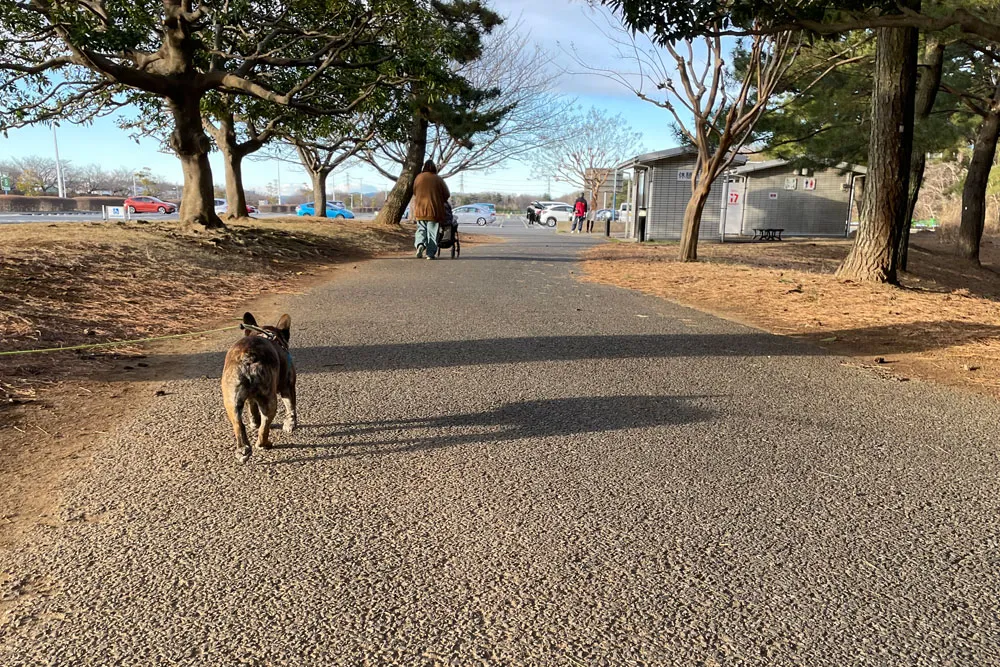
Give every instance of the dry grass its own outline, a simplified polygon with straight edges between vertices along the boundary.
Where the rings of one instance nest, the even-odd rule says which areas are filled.
[[[898,372],[1000,395],[1000,276],[991,268],[1000,265],[1000,255],[992,241],[984,244],[982,269],[954,259],[949,247],[931,233],[914,236],[909,273],[903,275],[903,288],[847,283],[836,280],[832,275],[849,248],[848,241],[791,241],[767,244],[742,243],[705,245],[698,250],[703,261],[690,265],[675,261],[676,246],[603,245],[589,252],[585,266],[589,279],[636,289],[781,334],[807,338],[839,352],[883,360]]]
[[[297,289],[304,279],[331,265],[404,249],[410,244],[410,231],[400,228],[392,229],[355,221],[339,222],[316,219],[286,218],[236,223],[221,232],[184,233],[168,223],[87,223],[6,225],[0,228],[0,339],[4,350],[45,348],[165,335],[201,329],[262,292],[278,293]],[[70,363],[95,357],[129,354],[131,350],[116,348],[90,354],[78,353],[67,360],[69,353],[0,357],[0,397],[7,403],[32,399],[40,387],[59,379]]]

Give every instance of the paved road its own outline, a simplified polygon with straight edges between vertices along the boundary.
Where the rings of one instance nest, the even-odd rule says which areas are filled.
[[[926,385],[883,380],[810,348],[627,291],[576,282],[574,256],[589,239],[505,227],[510,243],[468,249],[462,261],[382,260],[363,265],[337,282],[290,301],[296,362],[300,367],[301,431],[276,435],[280,447],[238,467],[217,388],[222,352],[176,360],[167,395],[112,436],[85,481],[66,499],[65,523],[38,533],[32,546],[3,558],[3,569],[22,581],[3,592],[13,603],[0,634],[0,664],[283,665],[381,664],[654,665],[965,665],[1000,664],[1000,465],[996,433],[1000,410],[993,402]]]

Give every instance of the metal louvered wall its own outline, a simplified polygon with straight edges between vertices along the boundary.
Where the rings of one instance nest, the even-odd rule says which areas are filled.
[[[647,240],[678,240],[681,236],[684,212],[691,195],[691,185],[689,179],[678,180],[678,171],[692,171],[696,161],[690,156],[679,157],[655,162],[649,171],[650,179],[647,225]],[[698,239],[720,239],[719,229],[721,200],[724,186],[720,178],[713,185],[703,213]]]
[[[845,236],[849,212],[851,175],[831,169],[811,173],[807,176],[795,175],[792,168],[784,165],[775,168],[748,173],[747,178],[741,230],[742,235],[753,236],[753,228],[784,228],[784,236]],[[814,190],[804,190],[805,179],[815,179],[816,185]],[[795,190],[785,190],[786,179],[795,179]]]

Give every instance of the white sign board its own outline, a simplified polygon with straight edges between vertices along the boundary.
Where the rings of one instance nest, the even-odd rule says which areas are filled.
[[[797,178],[793,177],[785,178],[784,187],[785,190],[797,190]]]
[[[778,193],[776,192],[769,192],[768,196],[770,200],[777,200],[778,198]]]
[[[810,191],[815,190],[816,186],[816,178],[807,178],[803,180],[803,186],[804,190]]]
[[[128,208],[124,206],[103,206],[103,219],[107,220],[114,219],[118,219],[129,220],[130,218]]]
[[[677,181],[690,181],[693,175],[693,170],[679,170],[677,173]]]
[[[737,192],[730,192],[729,195],[729,205],[739,205],[739,200],[740,194]]]

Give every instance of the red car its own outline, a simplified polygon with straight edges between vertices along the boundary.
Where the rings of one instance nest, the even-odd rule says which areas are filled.
[[[149,196],[139,196],[127,198],[124,203],[130,213],[159,213],[163,214],[176,212],[178,208],[176,204],[163,201],[155,197]]]

